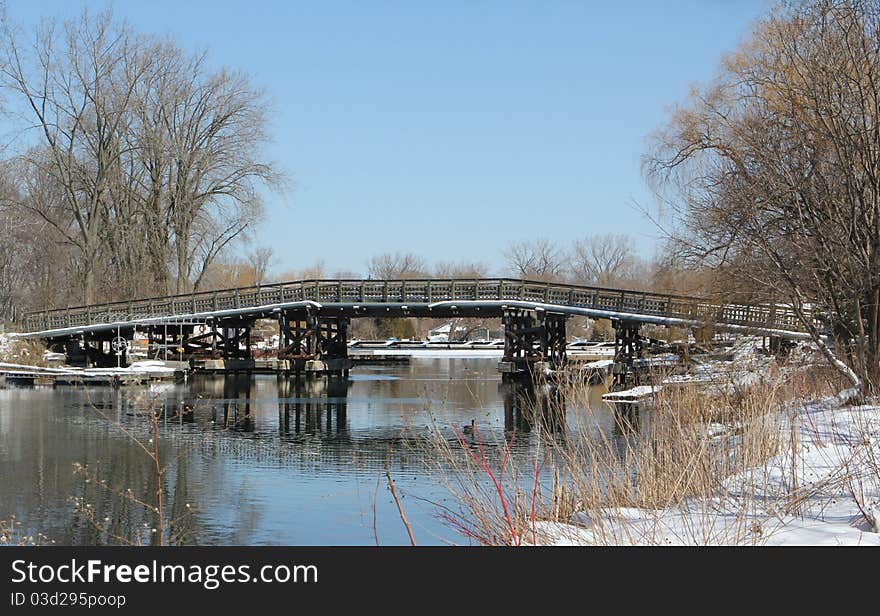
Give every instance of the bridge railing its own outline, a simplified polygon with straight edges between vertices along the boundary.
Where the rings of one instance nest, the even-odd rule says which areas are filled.
[[[23,319],[26,330],[31,332],[150,319],[170,318],[302,301],[325,303],[431,303],[445,301],[518,301],[536,302],[624,313],[683,319],[700,322],[792,331],[805,331],[804,327],[793,310],[783,305],[716,304],[698,298],[676,295],[501,278],[497,279],[336,280],[309,280],[268,284],[259,286],[66,308],[29,313]]]

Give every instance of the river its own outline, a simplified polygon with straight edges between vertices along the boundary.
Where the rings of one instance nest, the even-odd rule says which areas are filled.
[[[134,438],[151,448],[148,409],[159,411],[159,450],[164,472],[163,491],[166,540],[201,545],[402,545],[410,542],[384,474],[387,467],[395,484],[418,545],[469,543],[438,516],[442,506],[456,507],[440,475],[431,469],[434,453],[423,445],[436,426],[456,445],[453,428],[475,423],[485,444],[513,440],[513,463],[527,469],[543,447],[543,431],[535,429],[528,405],[496,373],[497,358],[425,358],[403,365],[357,366],[346,380],[299,383],[270,375],[192,376],[187,383],[115,388],[6,388],[0,392],[0,521],[15,516],[18,536],[41,534],[40,542],[70,545],[156,541],[155,520],[138,501],[155,502],[156,467]],[[597,387],[591,402],[604,429],[613,430],[613,417],[599,401],[603,388]],[[563,429],[574,430],[570,409]]]

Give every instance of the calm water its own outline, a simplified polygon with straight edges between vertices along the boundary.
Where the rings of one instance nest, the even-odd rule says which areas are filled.
[[[14,514],[31,532],[39,531],[60,544],[91,544],[109,541],[107,533],[149,542],[149,520],[142,507],[118,493],[130,489],[137,498],[150,498],[156,489],[149,458],[124,433],[120,425],[142,439],[149,438],[144,409],[154,403],[169,417],[160,423],[161,458],[167,466],[165,487],[166,511],[184,542],[194,544],[358,545],[379,542],[383,545],[408,544],[408,538],[383,477],[386,466],[391,470],[418,544],[467,543],[437,517],[438,504],[451,505],[446,487],[429,469],[430,461],[421,445],[433,422],[451,436],[451,428],[476,421],[487,443],[514,436],[515,463],[529,467],[542,437],[530,422],[529,404],[501,382],[494,359],[416,359],[410,365],[356,368],[347,381],[297,383],[266,375],[192,378],[187,384],[121,388],[11,388],[0,391],[0,520]],[[76,464],[87,465],[93,481],[73,472]],[[190,422],[174,414],[188,406],[194,409]],[[77,513],[76,498],[85,505],[93,521]],[[612,430],[613,416],[603,409],[599,418]],[[600,390],[596,387],[594,408],[601,409]],[[106,527],[108,533],[97,532],[93,520]],[[573,430],[572,409],[566,419]]]

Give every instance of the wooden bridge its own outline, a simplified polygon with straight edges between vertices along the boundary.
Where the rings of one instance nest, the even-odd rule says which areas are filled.
[[[555,364],[565,360],[565,320],[574,315],[613,320],[620,347],[632,356],[640,354],[638,326],[648,324],[742,332],[784,339],[808,339],[807,330],[792,309],[778,305],[722,304],[686,296],[501,278],[497,279],[347,280],[308,280],[41,311],[27,314],[20,322],[21,337],[45,339],[53,346],[63,345],[69,355],[78,349],[99,363],[105,348],[121,339],[130,340],[136,331],[147,333],[151,348],[178,345],[190,357],[201,355],[229,360],[250,359],[250,331],[257,319],[277,319],[280,336],[278,360],[295,361],[322,360],[344,359],[350,318],[430,317],[437,318],[469,317],[501,318],[505,328],[505,361],[517,372],[539,360]]]

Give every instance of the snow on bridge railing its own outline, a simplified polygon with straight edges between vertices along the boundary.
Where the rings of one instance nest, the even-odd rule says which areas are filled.
[[[377,280],[369,279],[309,280],[275,283],[257,286],[64,308],[28,313],[22,321],[28,333],[109,323],[122,323],[145,319],[170,319],[182,315],[207,314],[224,310],[253,308],[304,301],[347,304],[360,303],[432,303],[451,300],[468,301],[524,301],[639,315],[679,319],[714,324],[804,332],[805,328],[794,311],[782,305],[715,304],[699,298],[678,295],[503,278],[495,279],[433,279]]]

